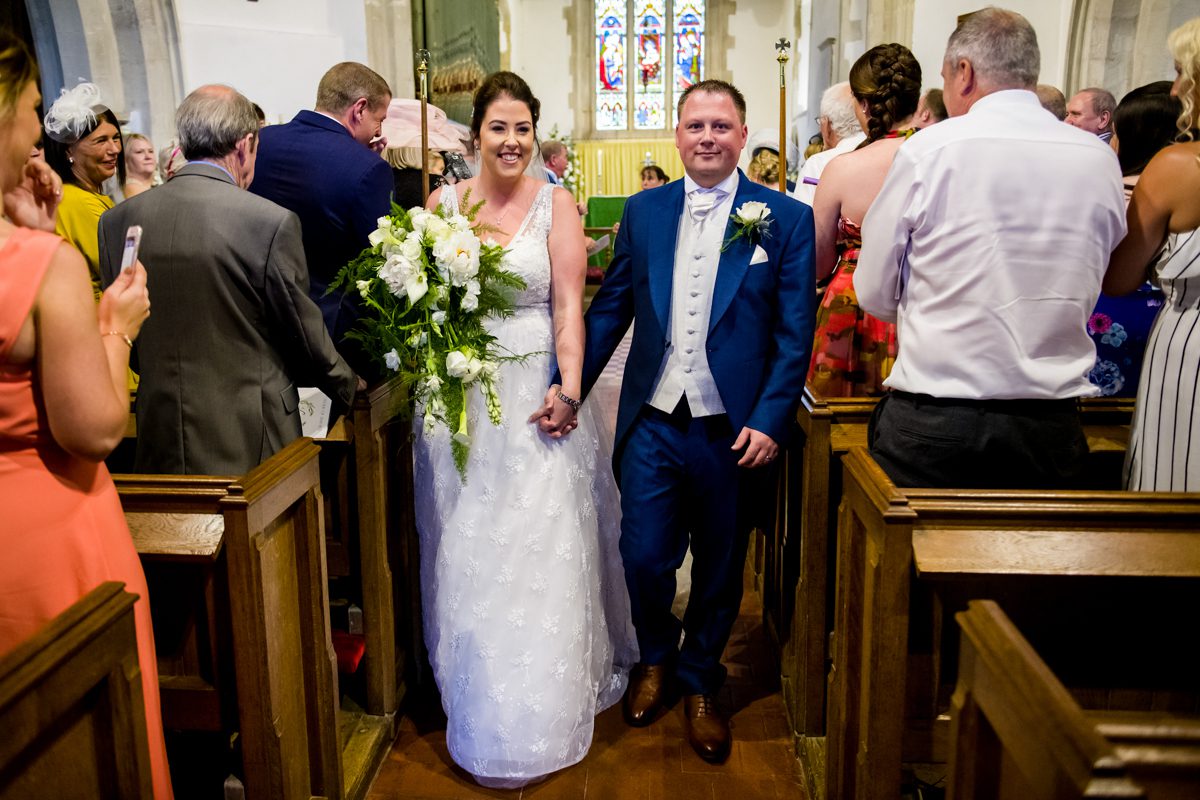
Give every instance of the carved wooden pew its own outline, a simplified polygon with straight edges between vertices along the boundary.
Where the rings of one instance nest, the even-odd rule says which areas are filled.
[[[853,447],[843,460],[845,472],[838,532],[837,597],[824,784],[826,797],[865,800],[893,799],[899,791],[902,751],[914,760],[937,760],[933,729],[942,663],[938,651],[937,604],[930,599],[933,584],[947,589],[946,606],[1008,589],[1014,599],[1053,617],[1059,604],[1115,603],[1115,590],[1128,584],[1139,592],[1164,591],[1193,614],[1200,594],[1200,495],[1069,491],[982,491],[897,489],[862,447]],[[1174,579],[1151,585],[1134,579]],[[1150,664],[1147,668],[1170,669],[1172,665]],[[1141,654],[1124,654],[1126,663]],[[923,641],[910,640],[910,630]],[[1059,636],[1060,647],[1071,638]],[[1078,617],[1081,630],[1088,620]]]
[[[765,625],[779,646],[783,694],[794,733],[801,740],[825,735],[828,647],[833,618],[834,541],[842,486],[840,459],[853,445],[866,445],[866,428],[878,398],[824,398],[807,385],[797,415],[797,433],[782,462],[774,541],[766,548],[764,590]],[[1097,485],[1115,489],[1134,403],[1125,399],[1089,398],[1080,402],[1081,413],[1091,452],[1090,468],[1096,476],[1112,475],[1112,479],[1097,478]]]
[[[345,797],[337,716],[336,674],[329,630],[317,447],[307,438],[294,442],[243,477],[135,475],[113,476],[150,585],[166,729],[239,733],[243,779],[249,800]]]
[[[109,581],[96,588],[0,661],[0,799],[81,797],[123,799],[152,797],[148,744],[133,611],[135,596],[123,591],[124,584]]]
[[[956,615],[962,632],[957,684],[951,704],[951,741],[948,797],[952,800],[978,800],[995,797],[1058,798],[1192,798],[1200,796],[1200,718],[1151,712],[1098,715],[1086,713],[997,604],[981,599]]]

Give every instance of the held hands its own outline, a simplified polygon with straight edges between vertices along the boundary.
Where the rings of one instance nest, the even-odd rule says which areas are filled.
[[[737,465],[752,469],[765,466],[774,460],[778,453],[779,448],[776,442],[765,434],[748,427],[743,427],[731,449],[735,451],[746,448]]]
[[[554,439],[559,439],[573,431],[578,425],[575,409],[557,398],[562,386],[557,384],[550,386],[544,398],[543,404],[529,417],[528,422],[537,424],[540,430]]]
[[[147,273],[141,262],[137,261],[131,269],[122,270],[112,284],[106,289],[101,298],[98,309],[101,335],[113,332],[125,335],[131,340],[135,339],[150,312],[150,303],[147,285]]]
[[[58,205],[62,197],[62,180],[45,161],[33,159],[27,162],[22,171],[22,178],[15,188],[3,195],[3,210],[10,220],[18,226],[54,233]]]

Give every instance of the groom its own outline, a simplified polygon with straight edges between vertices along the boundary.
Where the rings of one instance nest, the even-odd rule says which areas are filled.
[[[623,519],[620,545],[642,661],[634,669],[624,703],[625,719],[633,726],[649,725],[663,706],[666,684],[672,673],[684,696],[689,742],[701,757],[716,764],[727,759],[732,744],[727,721],[717,712],[713,699],[726,677],[720,659],[739,610],[753,499],[790,428],[803,389],[813,336],[814,295],[814,235],[811,209],[783,194],[751,182],[735,167],[747,140],[744,97],[732,84],[708,79],[692,86],[680,97],[675,137],[686,178],[633,196],[627,202],[610,267],[586,317],[586,341],[582,385],[585,396],[631,324],[636,322],[624,375],[617,421],[614,469],[620,482]],[[682,624],[671,612],[677,571],[690,545],[693,557],[691,594]],[[748,202],[767,204],[765,230],[741,223],[732,216]],[[574,421],[548,418],[542,428],[569,431]]]

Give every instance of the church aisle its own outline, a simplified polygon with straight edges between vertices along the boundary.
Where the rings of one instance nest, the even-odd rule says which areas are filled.
[[[624,725],[619,705],[598,716],[592,749],[582,762],[520,792],[487,790],[479,786],[450,760],[445,743],[445,718],[434,703],[410,711],[400,724],[401,732],[368,793],[368,800],[437,800],[476,798],[499,798],[529,800],[727,800],[804,800],[798,765],[793,757],[778,680],[778,668],[771,657],[762,623],[762,607],[749,579],[725,660],[730,675],[721,697],[723,707],[731,712],[735,744],[728,763],[714,767],[696,757],[685,738],[682,701],[648,728],[636,729]]]

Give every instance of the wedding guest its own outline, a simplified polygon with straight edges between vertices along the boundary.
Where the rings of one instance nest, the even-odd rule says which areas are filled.
[[[860,225],[884,181],[897,150],[914,131],[913,118],[920,98],[921,68],[909,49],[895,43],[876,46],[859,58],[851,68],[850,79],[858,120],[867,137],[857,149],[834,159],[824,169],[815,194],[814,221],[816,236],[816,275],[818,282],[830,279],[817,311],[812,358],[806,381],[824,397],[855,397],[879,395],[895,360],[897,351],[896,326],[865,313],[858,303],[853,284],[861,240]]]
[[[819,118],[820,138],[824,148],[815,153],[807,154],[807,159],[802,166],[792,196],[811,206],[814,200],[816,188],[824,170],[833,159],[858,147],[867,138],[858,117],[857,106],[849,82],[842,82],[829,87],[822,95]]]
[[[126,178],[122,188],[123,195],[127,199],[143,192],[159,183],[156,172],[157,162],[153,145],[147,137],[138,133],[128,135],[125,145]]]
[[[1037,84],[1035,92],[1043,108],[1050,112],[1060,121],[1065,121],[1067,114],[1065,94],[1056,87],[1046,84]]]
[[[1097,349],[1096,363],[1089,375],[1089,380],[1098,387],[1102,396],[1135,397],[1151,326],[1163,303],[1163,291],[1148,280],[1130,294],[1116,297],[1102,293],[1088,322],[1088,330]],[[1181,101],[1171,95],[1172,82],[1161,81],[1132,90],[1119,103],[1113,115],[1113,136],[1110,142],[1117,154],[1124,178],[1125,194],[1128,202],[1143,170],[1157,152],[1173,143],[1177,135],[1176,122],[1182,112]]]
[[[329,68],[318,85],[315,111],[302,110],[289,123],[262,128],[257,163],[250,191],[298,214],[310,283],[309,294],[320,308],[335,345],[361,374],[374,375],[376,367],[354,342],[343,339],[361,315],[357,292],[327,292],[327,288],[341,269],[364,249],[379,217],[389,212],[393,185],[391,168],[379,155],[388,143],[379,133],[393,95],[385,79],[360,63],[344,62]]]
[[[693,83],[678,99],[675,142],[685,169],[685,179],[628,198],[610,269],[588,312],[581,389],[589,391],[632,324],[633,333],[622,381],[613,463],[621,486],[622,527],[620,545],[640,654],[622,709],[627,723],[638,728],[652,724],[663,708],[672,681],[683,695],[688,744],[703,760],[721,764],[731,753],[732,732],[716,700],[726,676],[721,659],[740,605],[750,526],[774,473],[764,470],[779,454],[801,398],[811,336],[814,295],[811,211],[804,204],[748,181],[736,167],[747,140],[744,97],[735,86],[717,79]],[[682,621],[672,613],[676,573],[690,547],[693,558],[688,605]],[[540,425],[553,435],[571,428],[570,410],[553,405],[557,385],[544,399],[547,416]]]
[[[919,130],[945,120],[948,116],[942,96],[942,90],[934,88],[929,90],[922,95],[918,104],[917,110],[913,118],[913,127]]]
[[[382,155],[392,168],[394,191],[393,200],[405,209],[424,205],[426,197],[422,196],[421,131],[421,104],[419,100],[397,97],[389,103],[387,114],[381,126],[381,134],[389,143]],[[430,179],[429,188],[430,194],[441,185],[445,163],[441,153],[463,150],[461,142],[447,123],[446,113],[436,106],[426,104],[427,158]]]
[[[484,786],[514,788],[579,762],[591,747],[595,715],[619,700],[636,653],[617,546],[619,501],[607,455],[607,440],[587,410],[574,419],[580,431],[566,439],[543,435],[529,414],[530,397],[542,397],[555,364],[563,373],[562,390],[548,401],[556,414],[578,408],[583,350],[582,300],[586,259],[573,197],[566,190],[526,173],[536,150],[540,105],[523,79],[509,71],[487,77],[475,93],[471,120],[481,169],[477,177],[441,188],[428,202],[446,214],[460,213],[468,191],[471,203],[483,203],[476,221],[492,227],[488,235],[508,249],[505,265],[524,279],[512,316],[488,319],[487,328],[506,352],[526,357],[497,364],[503,425],[491,425],[482,392],[470,390],[463,413],[475,420],[464,482],[455,465],[449,429],[414,424],[414,478],[426,644],[447,721],[447,745],[450,756]]]
[[[52,233],[62,184],[44,162],[26,159],[40,132],[38,71],[26,47],[11,34],[0,32],[0,184],[6,218],[0,221],[0,421],[0,506],[5,512],[0,531],[0,658],[18,646],[104,581],[121,581],[137,598],[134,615],[153,798],[169,800],[172,796],[161,718],[158,679],[147,585],[117,493],[103,460],[123,437],[129,408],[125,384],[130,348],[150,310],[145,271],[140,263],[122,274],[96,305],[91,297],[86,263],[77,250]]]
[[[777,134],[769,129],[760,129],[749,137],[747,147],[750,157],[746,172],[749,179],[764,186],[778,190],[779,186],[779,172],[780,168],[778,138]],[[795,183],[789,180],[785,184],[789,193],[795,190]]]
[[[1200,126],[1200,18],[1194,18],[1171,32],[1167,44],[1178,72],[1171,91],[1183,105],[1176,126],[1183,141],[1166,147],[1151,159],[1134,188],[1128,211],[1129,233],[1114,253],[1104,278],[1104,292],[1111,294],[1131,293],[1150,277],[1161,286],[1167,296],[1150,335],[1145,364],[1139,382],[1136,410],[1126,462],[1125,482],[1128,489],[1142,491],[1200,491],[1200,458],[1190,458],[1200,447],[1200,402],[1196,402],[1200,371],[1200,339],[1190,334],[1200,323],[1200,161],[1200,142],[1195,141],[1195,129]]]
[[[1111,122],[1116,103],[1114,96],[1103,88],[1086,88],[1078,92],[1067,102],[1065,123],[1094,134],[1106,143],[1112,136]]]
[[[186,164],[186,160],[183,156],[177,139],[172,139],[158,154],[158,163],[159,173],[163,180],[169,180],[180,168]]]
[[[655,188],[664,185],[670,181],[670,179],[663,169],[657,165],[652,164],[643,167],[640,173],[641,187],[643,191],[648,189]]]
[[[134,471],[144,473],[242,475],[301,435],[298,386],[316,386],[335,401],[335,410],[349,407],[356,388],[356,376],[334,348],[314,302],[307,294],[307,275],[296,215],[244,190],[254,175],[259,128],[250,101],[227,86],[204,86],[190,93],[175,114],[180,146],[189,163],[163,186],[121,204],[101,218],[99,234],[101,265],[106,281],[118,281],[125,230],[133,224],[142,226],[141,253],[156,290],[156,313],[135,347],[142,378],[136,397],[137,433]]]
[[[1115,154],[1096,137],[1060,123],[1042,108],[1034,92],[1041,61],[1034,29],[1022,15],[1004,9],[988,8],[965,17],[948,41],[942,67],[944,98],[951,118],[916,135],[897,151],[891,168],[863,223],[863,245],[853,283],[865,311],[898,325],[899,353],[885,385],[893,390],[878,402],[867,433],[873,457],[899,486],[1006,487],[1050,487],[1072,485],[1082,472],[1087,446],[1078,414],[1077,398],[1096,393],[1085,377],[1096,356],[1085,327],[1098,295],[1104,264],[1125,230],[1123,199]]]
[[[550,139],[541,144],[542,157],[545,167],[547,182],[557,185],[562,185],[562,177],[565,173],[568,166],[568,155],[566,146],[560,141]]]
[[[58,210],[57,233],[77,248],[88,262],[95,300],[100,298],[100,278],[97,242],[97,226],[100,216],[113,206],[113,201],[103,192],[102,185],[116,174],[121,184],[125,179],[125,163],[122,157],[122,138],[117,117],[102,101],[99,88],[93,83],[81,83],[71,89],[65,89],[46,113],[44,123],[46,160],[63,181],[63,198]]]

